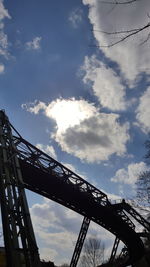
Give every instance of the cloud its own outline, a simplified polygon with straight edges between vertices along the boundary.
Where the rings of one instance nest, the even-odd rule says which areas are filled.
[[[141,173],[145,171],[150,170],[144,162],[140,162],[138,163],[133,163],[129,164],[127,168],[123,168],[118,170],[115,175],[115,176],[111,178],[111,181],[116,183],[120,183],[127,184],[134,186],[140,174]]]
[[[5,68],[3,64],[0,63],[0,74],[4,73]]]
[[[27,104],[23,104],[20,106],[24,109],[25,109],[30,112],[36,114],[38,114],[40,110],[45,110],[47,107],[45,103],[40,101],[39,102],[36,100],[32,103]]]
[[[57,99],[46,105],[44,102],[36,102],[22,105],[22,107],[27,109],[29,111],[36,114],[42,109],[47,117],[54,120],[56,124],[56,127],[51,137],[61,146],[62,150],[71,154],[79,158],[88,162],[99,162],[103,160],[108,160],[111,155],[115,154],[119,156],[123,156],[126,152],[126,143],[130,138],[128,133],[129,127],[129,123],[119,124],[119,115],[112,113],[108,114],[100,112],[93,104],[81,99],[82,100],[76,100],[73,98],[70,99]]]
[[[41,47],[40,43],[42,38],[43,37],[37,37],[33,38],[33,40],[28,42],[27,41],[25,45],[27,50],[39,50]]]
[[[46,228],[50,227],[54,229],[52,230],[56,232],[59,231],[67,231],[67,230],[72,233],[76,233],[74,232],[78,231],[78,227],[80,224],[81,218],[78,214],[73,211],[61,206],[61,205],[54,202],[45,198],[42,199],[44,200],[42,204],[34,204],[31,209],[31,212],[32,214],[35,218],[37,226],[39,225],[46,229]],[[41,217],[41,221],[39,223],[36,217]]]
[[[41,248],[40,249],[40,258],[45,260],[46,261],[52,261],[52,262],[56,260],[54,259],[58,257],[58,252],[55,252],[57,251],[48,247],[43,247]]]
[[[89,104],[87,101],[83,100],[75,100],[75,98],[67,99],[69,100],[59,98],[54,101],[48,104],[45,103],[40,101],[39,102],[36,100],[32,103],[26,104],[22,104],[22,108],[24,108],[28,111],[35,114],[38,114],[40,110],[44,110],[45,115],[50,118],[56,121],[56,123],[58,127],[59,132],[64,132],[69,128],[74,126],[80,124],[80,122],[91,117],[96,111],[94,104]]]
[[[142,131],[146,133],[150,132],[150,120],[149,122],[150,114],[150,87],[147,88],[147,89],[141,97],[140,97],[139,101],[139,105],[137,109],[136,110],[136,114],[137,124],[141,129]]]
[[[35,232],[37,237],[40,249],[40,253],[44,259],[52,260],[56,263],[61,263],[64,259],[64,263],[68,259],[68,255],[71,255],[73,252],[75,242],[76,244],[77,237],[82,221],[82,217],[75,212],[64,207],[48,199],[44,198],[41,204],[37,203],[33,205],[30,209],[30,211],[34,227]],[[59,257],[57,256],[59,252]],[[50,249],[49,251],[48,253],[48,249]]]
[[[49,145],[37,144],[36,147],[42,151],[44,152],[51,157],[55,159],[57,159],[57,157],[54,147]]]
[[[121,127],[117,121],[118,116],[114,114],[109,114],[97,113],[96,116],[91,117],[91,118],[84,121],[79,125],[75,127],[70,128],[63,134],[57,132],[53,135],[56,140],[61,146],[63,150],[76,156],[83,160],[90,162],[106,160],[114,153],[118,155],[118,156],[122,156],[126,151],[125,143],[129,138],[127,133],[128,129],[128,124],[125,124]]]
[[[81,8],[76,8],[70,13],[69,18],[69,20],[73,27],[74,28],[78,28],[78,27],[82,21],[83,12]]]
[[[121,39],[120,38],[125,36],[125,34],[120,35],[118,34],[106,34],[103,32],[114,32],[135,29],[139,28],[149,23],[149,18],[147,13],[150,9],[150,0],[136,1],[131,4],[122,5],[106,4],[102,1],[92,0],[82,0],[83,4],[88,6],[89,10],[89,20],[92,25],[94,38],[96,39],[96,44],[106,57],[117,63],[129,86],[133,86],[139,77],[143,72],[150,76],[150,71],[149,64],[150,60],[149,45],[149,40],[142,45],[139,45],[147,38],[149,34],[149,28],[144,30],[138,34],[133,36],[129,39],[114,46],[110,48],[104,47],[109,45]]]
[[[86,56],[84,62],[83,67],[82,65],[81,69],[84,73],[83,80],[84,83],[90,83],[92,87],[92,89],[94,93],[97,97],[102,107],[104,107],[114,111],[124,110],[126,108],[125,95],[125,88],[121,82],[120,78],[115,71],[108,67],[97,59],[95,55],[94,55],[90,57]]]
[[[7,9],[5,9],[3,2],[5,1],[1,0],[0,1],[0,21],[6,18],[11,18],[9,14]]]
[[[4,19],[6,18],[10,19],[11,17],[8,12],[9,11],[5,9],[3,2],[3,0],[0,0],[0,55],[1,55],[7,58],[9,54],[8,52],[8,48],[9,44],[8,45],[8,40],[7,36],[4,31]]]
[[[7,35],[2,31],[4,30],[0,30],[0,55],[6,57],[4,58],[8,58],[9,53],[8,52],[8,47],[9,47]]]

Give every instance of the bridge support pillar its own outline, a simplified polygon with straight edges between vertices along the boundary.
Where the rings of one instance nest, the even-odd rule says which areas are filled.
[[[14,144],[10,124],[8,119],[4,112],[5,111],[0,111],[0,199],[2,219],[5,248],[7,264],[7,267],[19,267],[23,266],[28,267],[40,267],[40,260],[37,247],[30,216],[24,188],[23,185],[22,176],[17,155],[17,150]]]
[[[89,226],[90,222],[90,219],[86,217],[84,217],[83,222],[81,226],[80,232],[77,240],[75,248],[73,254],[70,265],[70,267],[76,267],[79,259],[80,255],[84,242]]]
[[[113,263],[116,255],[117,249],[120,241],[116,236],[114,243],[110,258],[109,263]]]

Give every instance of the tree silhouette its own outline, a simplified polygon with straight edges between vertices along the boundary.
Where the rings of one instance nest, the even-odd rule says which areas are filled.
[[[146,171],[140,174],[139,175],[136,185],[137,185],[137,197],[138,203],[140,203],[145,206],[149,207],[150,203],[150,171]],[[146,141],[145,144],[147,151],[147,153],[145,157],[147,160],[148,165],[150,165],[150,139]]]
[[[80,261],[80,266],[89,267],[95,267],[101,264],[104,259],[104,245],[101,240],[100,240],[96,238],[88,238],[85,243],[84,246],[83,250],[83,254]]]

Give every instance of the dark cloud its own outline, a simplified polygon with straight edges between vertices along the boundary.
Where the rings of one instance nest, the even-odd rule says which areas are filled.
[[[110,139],[107,135],[101,135],[100,131],[100,124],[99,126],[96,118],[91,118],[88,120],[86,120],[82,122],[82,129],[80,125],[68,129],[65,134],[64,137],[64,141],[68,146],[79,147],[81,148],[79,149],[85,149],[87,145],[88,146],[90,147],[97,146],[107,147],[111,146],[112,143]],[[103,129],[103,130],[107,132],[108,126],[105,122],[101,126]],[[84,130],[86,127],[86,131]]]

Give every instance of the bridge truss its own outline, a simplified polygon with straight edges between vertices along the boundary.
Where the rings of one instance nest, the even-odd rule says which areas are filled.
[[[144,255],[144,246],[141,238],[135,230],[135,224],[131,221],[131,216],[143,225],[148,232],[150,228],[150,224],[128,204],[124,202],[114,205],[109,201],[107,195],[61,164],[25,140],[21,136],[10,123],[4,111],[0,110],[0,115],[0,198],[4,238],[8,267],[21,267],[21,255],[20,251],[22,251],[26,267],[40,267],[40,261],[38,251],[28,207],[24,189],[26,188],[57,202],[75,211],[84,216],[84,220],[79,235],[71,263],[70,267],[75,267],[77,263],[82,247],[88,228],[88,226],[91,220],[105,228],[116,236],[116,243],[114,247],[115,252],[112,252],[113,257],[117,250],[119,239],[124,243],[128,250],[129,259],[127,263],[136,261]],[[132,215],[129,217],[127,214]]]
[[[16,148],[14,144],[13,139],[12,133],[9,121],[4,112],[1,111],[0,114],[0,195],[1,209],[3,229],[5,248],[7,259],[7,267],[18,267],[22,266],[22,252],[26,265],[26,266],[33,267],[40,266],[40,261],[37,247],[32,225],[25,193],[19,161],[18,156],[17,158]]]

